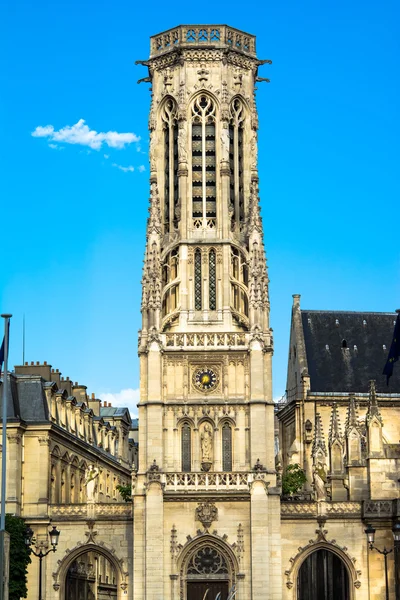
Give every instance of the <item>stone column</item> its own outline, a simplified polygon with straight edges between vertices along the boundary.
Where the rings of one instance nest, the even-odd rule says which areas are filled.
[[[266,597],[271,598],[269,590],[270,576],[270,541],[268,521],[268,497],[264,481],[257,480],[252,483],[250,492],[251,496],[250,537],[251,535],[251,579],[252,583],[251,600],[259,600]]]
[[[148,600],[164,600],[164,525],[163,494],[161,482],[155,481],[149,484],[146,497],[146,513],[145,517],[146,527],[146,583],[145,594],[140,598]],[[134,597],[139,600],[139,596]]]

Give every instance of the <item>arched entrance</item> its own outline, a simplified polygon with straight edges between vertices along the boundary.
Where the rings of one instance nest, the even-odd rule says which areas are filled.
[[[207,600],[214,600],[219,593],[221,596],[221,600],[226,600],[228,595],[229,585],[229,571],[227,563],[225,559],[218,549],[209,545],[204,545],[197,550],[192,556],[188,564],[187,575],[187,600],[202,600],[206,594]]]
[[[73,560],[68,569],[66,574],[65,587],[65,600],[117,600],[118,595],[117,582],[117,574],[113,565],[105,556],[94,551],[90,551],[79,555]]]
[[[220,593],[220,600],[227,600],[229,591],[236,582],[236,574],[238,570],[236,558],[230,548],[223,541],[216,537],[208,535],[202,536],[189,544],[183,551],[180,562],[181,597],[185,600],[215,600]]]
[[[349,581],[349,576],[347,568],[342,559],[335,553],[325,548],[321,548],[309,554],[301,565],[298,573],[297,586],[297,600],[350,600]]]

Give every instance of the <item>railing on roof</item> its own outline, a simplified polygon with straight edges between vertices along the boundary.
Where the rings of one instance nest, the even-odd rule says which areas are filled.
[[[213,46],[223,48],[231,48],[249,55],[256,56],[255,36],[225,25],[182,25],[151,37],[151,57],[155,57],[171,50],[176,47],[190,48],[192,47]]]

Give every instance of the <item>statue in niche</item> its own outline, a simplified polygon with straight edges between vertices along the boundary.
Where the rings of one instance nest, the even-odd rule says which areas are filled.
[[[213,439],[213,435],[211,425],[208,423],[206,423],[202,432],[201,437],[202,463],[212,463]]]
[[[226,122],[222,124],[221,138],[221,149],[222,147],[221,157],[223,161],[229,161],[229,133],[228,122],[227,124]]]
[[[325,467],[321,459],[318,459],[317,463],[314,468],[313,472],[315,501],[322,501],[326,500],[327,495],[327,491],[325,485],[327,482],[327,476],[326,472]]]
[[[154,129],[150,134],[150,170],[152,171],[156,171],[156,155],[157,139],[156,132]]]
[[[95,502],[95,495],[97,491],[97,482],[96,480],[100,473],[98,468],[91,464],[88,467],[85,472],[85,481],[87,500],[89,502]]]
[[[251,167],[254,171],[255,170],[257,169],[258,159],[258,150],[257,137],[257,133],[258,132],[254,131],[251,143],[251,147],[252,163]]]
[[[187,140],[186,123],[185,121],[181,121],[179,125],[178,140],[178,154],[179,162],[187,162],[187,143],[186,145]]]

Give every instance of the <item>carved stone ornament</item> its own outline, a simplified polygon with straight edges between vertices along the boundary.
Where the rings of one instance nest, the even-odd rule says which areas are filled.
[[[213,522],[218,520],[218,510],[214,503],[209,502],[205,502],[198,505],[196,509],[195,516],[196,514],[196,520],[201,522],[203,526],[208,530]]]

